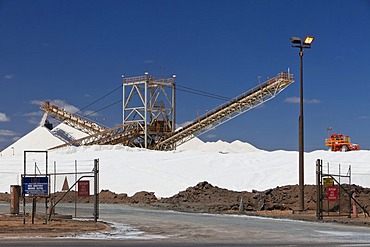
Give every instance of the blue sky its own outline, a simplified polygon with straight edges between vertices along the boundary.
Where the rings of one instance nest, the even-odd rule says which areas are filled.
[[[0,83],[1,87],[0,108],[0,151],[36,127],[42,116],[38,103],[44,100],[53,100],[67,107],[82,108],[121,85],[121,75],[130,76],[142,75],[146,71],[155,76],[177,75],[176,84],[232,98],[258,85],[258,77],[262,81],[290,68],[296,81],[278,96],[257,109],[252,110],[200,137],[205,141],[223,140],[227,141],[242,140],[265,150],[298,150],[298,125],[299,105],[297,99],[299,95],[299,50],[290,46],[290,37],[311,35],[316,36],[311,48],[304,53],[305,151],[325,149],[324,140],[327,136],[327,127],[333,127],[332,131],[349,135],[354,143],[359,143],[362,149],[370,149],[370,45],[370,0],[344,1],[288,1],[259,0],[231,1],[210,0],[142,1],[41,1],[1,0],[0,5]],[[177,96],[177,123],[181,124],[223,103],[219,100],[178,91]],[[95,120],[111,127],[121,124],[122,114],[121,103],[89,116]],[[95,111],[122,99],[121,90],[117,91],[83,111]]]

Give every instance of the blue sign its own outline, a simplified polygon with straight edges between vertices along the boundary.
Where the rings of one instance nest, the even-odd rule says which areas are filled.
[[[48,195],[49,182],[49,178],[47,177],[23,177],[22,180],[22,194],[25,195],[25,194],[32,195]]]

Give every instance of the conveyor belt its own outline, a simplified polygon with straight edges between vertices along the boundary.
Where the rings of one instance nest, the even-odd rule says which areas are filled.
[[[261,85],[254,88],[228,102],[225,104],[218,107],[199,118],[193,121],[193,122],[179,130],[165,137],[153,147],[153,149],[160,150],[172,150],[175,145],[180,145],[195,136],[198,136],[218,126],[247,111],[252,109],[261,104],[273,98],[293,82],[293,75],[285,72],[281,72],[275,77],[268,80]]]
[[[106,128],[96,123],[78,116],[76,114],[72,114],[58,107],[50,102],[46,101],[45,102],[44,101],[40,107],[40,108],[46,112],[46,113],[51,115],[58,120],[64,122],[64,123],[81,131],[90,135],[97,133],[102,132],[106,130]]]

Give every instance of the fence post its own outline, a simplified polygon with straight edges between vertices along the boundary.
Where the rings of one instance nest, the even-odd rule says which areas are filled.
[[[322,194],[321,179],[321,162],[323,162],[319,159],[317,159],[316,164],[316,186],[317,193],[316,208],[316,218],[319,220],[323,219],[322,218],[321,214],[322,210],[322,206],[321,202],[322,198],[321,192]]]
[[[77,217],[77,207],[78,194],[77,192],[78,190],[75,184],[74,188],[75,186],[75,191],[74,206],[75,207],[74,210],[75,217]],[[77,160],[75,160],[75,182],[79,181],[78,180],[77,175],[78,172],[77,167]]]
[[[97,220],[99,217],[99,180],[98,182],[99,176],[98,177],[99,169],[99,159],[94,159],[94,198],[95,196],[94,205],[94,222],[97,222]]]
[[[353,203],[352,208],[353,212],[352,213],[353,217],[357,218],[358,216],[356,203]],[[353,199],[351,199],[355,197],[355,192],[354,191],[351,195],[350,200],[351,203],[352,202]],[[351,217],[351,210],[349,214]],[[351,204],[350,202],[350,206]]]
[[[19,214],[19,201],[21,193],[21,186],[17,185],[11,185],[10,188],[10,213],[13,214]]]

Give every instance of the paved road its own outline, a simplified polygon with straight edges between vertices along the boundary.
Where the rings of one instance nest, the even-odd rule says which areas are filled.
[[[134,208],[121,205],[101,205],[100,216],[101,220],[109,222],[113,224],[112,232],[100,234],[91,234],[69,238],[47,240],[49,239],[36,239],[24,241],[14,240],[1,240],[0,246],[123,246],[241,246],[272,246],[286,245],[297,246],[309,245],[332,246],[370,246],[370,228],[334,224],[285,220],[240,216],[196,214]]]

